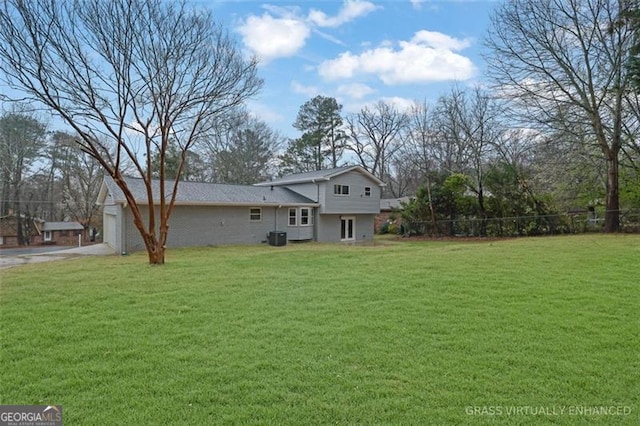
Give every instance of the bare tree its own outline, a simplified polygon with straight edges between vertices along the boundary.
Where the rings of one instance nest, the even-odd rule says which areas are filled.
[[[570,132],[573,126],[590,129],[590,137],[599,147],[607,168],[605,231],[612,232],[619,230],[620,224],[619,199],[619,153],[624,142],[623,123],[626,100],[624,95],[632,89],[626,65],[629,61],[630,49],[635,39],[633,30],[629,24],[619,24],[632,2],[620,0],[515,0],[502,3],[496,10],[487,42],[492,52],[488,59],[491,74],[506,96],[518,101],[521,115],[547,128]],[[558,109],[564,112],[564,120],[556,121]]]
[[[77,142],[82,150],[97,160],[122,190],[145,245],[150,264],[163,264],[170,218],[177,193],[180,174],[188,151],[209,129],[216,117],[237,106],[260,89],[261,82],[256,75],[256,61],[244,59],[230,36],[213,21],[212,15],[201,8],[188,9],[186,2],[170,2],[159,0],[97,0],[93,1],[5,0],[0,7],[0,68],[10,86],[24,91],[29,99],[39,102],[56,112],[78,135]],[[141,208],[127,185],[122,167],[128,158],[146,186],[146,208]],[[182,154],[176,179],[165,181],[165,153],[171,139],[177,141]],[[152,155],[159,151],[159,181],[156,190],[152,182]]]
[[[485,191],[486,168],[495,149],[500,142],[503,131],[501,124],[498,119],[500,115],[500,110],[495,102],[480,87],[476,87],[469,93],[454,87],[449,94],[439,98],[436,108],[436,119],[440,138],[450,141],[449,145],[457,147],[461,161],[456,172],[461,172],[469,176],[468,187],[475,195],[478,203],[479,214],[482,219],[486,218]],[[480,232],[484,233],[484,222]]]
[[[409,120],[407,114],[400,111],[392,105],[383,101],[379,101],[372,108],[365,106],[359,113],[350,115],[346,118],[350,139],[346,147],[355,154],[363,167],[383,181],[388,181],[388,177],[391,158],[402,148]]]
[[[434,128],[434,122],[432,110],[425,101],[414,103],[409,113],[409,130],[402,158],[406,164],[410,164],[417,182],[414,182],[414,193],[420,186],[424,187],[428,203],[430,216],[435,229],[436,221],[436,217],[433,203],[431,178],[433,174],[439,167],[437,163],[438,134]]]
[[[31,213],[24,192],[25,181],[28,175],[32,172],[31,168],[41,155],[45,144],[46,126],[32,114],[25,111],[19,107],[15,107],[12,111],[4,113],[0,118],[0,173],[2,193],[0,197],[0,216],[8,215],[10,211],[15,216],[18,244],[29,244],[29,217]]]
[[[80,223],[87,229],[99,226],[96,219],[99,208],[96,203],[103,176],[103,172],[99,162],[94,158],[85,152],[81,151],[75,142],[76,136],[63,132],[55,132],[52,137],[50,151],[53,154],[49,157],[52,162],[51,168],[54,174],[54,184],[59,183],[60,188],[60,213],[63,218],[69,218]]]

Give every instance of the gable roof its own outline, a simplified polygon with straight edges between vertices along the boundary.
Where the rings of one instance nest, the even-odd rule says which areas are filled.
[[[324,181],[329,181],[331,178],[353,171],[363,174],[378,185],[381,186],[385,186],[386,184],[362,167],[350,165],[336,168],[289,175],[281,178],[256,184],[256,186],[268,186],[272,185],[276,186],[305,183],[314,183]]]
[[[45,222],[42,226],[41,231],[58,231],[79,230],[84,230],[84,227],[78,222]]]
[[[252,206],[257,207],[262,205],[271,206],[298,206],[302,205],[317,206],[318,204],[308,198],[286,188],[276,187],[272,188],[247,185],[237,185],[179,181],[175,205],[187,205]],[[103,182],[98,199],[98,204],[105,204],[107,196],[111,197],[110,202],[117,204],[126,204],[126,199],[122,191],[110,176],[106,176]],[[126,177],[125,180],[137,203],[143,205],[148,204],[146,188],[144,182],[141,178],[134,178]],[[159,180],[152,180],[152,189],[155,195],[159,193]],[[166,181],[167,201],[171,195],[170,191],[173,185],[173,181]],[[160,203],[157,198],[154,203]]]
[[[397,209],[402,207],[402,203],[407,203],[412,199],[408,196],[398,198],[390,199],[380,199],[380,211],[389,211],[393,209]]]

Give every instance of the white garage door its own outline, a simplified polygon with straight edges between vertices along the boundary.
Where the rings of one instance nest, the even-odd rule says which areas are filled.
[[[117,249],[116,230],[116,216],[109,214],[103,214],[103,242],[109,245],[112,249]]]

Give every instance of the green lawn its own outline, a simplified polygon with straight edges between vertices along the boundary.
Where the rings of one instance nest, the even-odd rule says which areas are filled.
[[[0,404],[62,404],[66,425],[258,424],[640,424],[640,235],[584,235],[476,242],[383,241],[373,246],[304,245],[212,248],[170,250],[165,267],[149,267],[143,253],[122,257],[86,258],[0,270],[0,359]]]

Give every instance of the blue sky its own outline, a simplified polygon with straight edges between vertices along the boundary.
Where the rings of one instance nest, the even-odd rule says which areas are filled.
[[[317,95],[335,97],[343,106],[343,114],[356,112],[366,105],[381,100],[395,103],[398,108],[405,108],[415,100],[433,101],[455,83],[464,86],[483,82],[485,69],[481,56],[483,39],[495,1],[485,0],[430,0],[368,1],[362,0],[286,1],[209,0],[202,3],[212,10],[216,19],[224,24],[237,38],[240,45],[248,55],[253,54],[260,58],[259,74],[265,81],[263,91],[248,104],[252,112],[276,129],[291,137],[300,135],[292,126],[301,104]]]
[[[363,107],[381,100],[394,103],[399,109],[406,109],[415,101],[434,101],[454,84],[464,86],[483,83],[485,69],[481,55],[483,40],[496,0],[398,0],[394,1],[340,0],[292,1],[271,0],[189,0],[196,6],[210,9],[217,20],[236,38],[241,49],[248,55],[260,57],[259,76],[265,80],[263,90],[247,103],[251,112],[287,137],[299,137],[299,133],[292,125],[302,104],[317,95],[335,97],[343,106],[343,115],[357,112]],[[0,90],[10,95],[15,92],[1,83]],[[56,128],[66,128],[55,120],[51,124]]]

